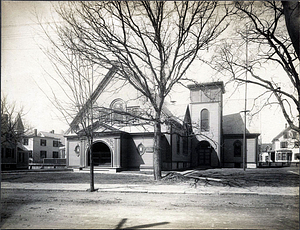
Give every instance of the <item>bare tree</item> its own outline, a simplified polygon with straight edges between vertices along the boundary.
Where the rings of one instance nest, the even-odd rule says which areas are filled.
[[[21,143],[23,138],[24,138],[25,133],[29,130],[29,126],[25,124],[24,126],[23,121],[23,116],[24,118],[23,106],[19,109],[18,109],[15,102],[9,102],[7,97],[6,95],[2,95],[1,100],[1,145],[3,146],[7,144],[10,145],[15,146],[19,143]]]
[[[227,40],[224,44],[218,51],[219,53],[214,58],[218,70],[224,74],[230,73],[233,79],[239,82],[247,82],[264,88],[265,92],[259,96],[264,96],[268,95],[265,105],[275,103],[279,104],[284,116],[290,127],[300,133],[299,121],[300,107],[300,87],[299,74],[296,69],[299,68],[299,60],[291,39],[286,28],[284,20],[284,11],[281,2],[273,1],[263,1],[261,2],[236,2],[235,5],[238,10],[233,20],[237,20],[244,23],[237,27],[237,31],[240,37],[241,41],[245,41],[241,47],[241,42]],[[285,72],[285,75],[278,76],[277,82],[274,78],[259,75],[259,70],[271,63],[275,64]],[[288,81],[291,87],[280,87],[281,81]],[[244,78],[249,74],[249,77]]]
[[[206,50],[227,27],[226,17],[232,12],[224,2],[202,1],[167,2],[163,1],[102,1],[100,2],[74,2],[62,3],[55,9],[64,22],[56,28],[59,33],[59,45],[64,50],[80,54],[82,60],[88,60],[94,64],[108,69],[115,68],[119,75],[128,80],[131,85],[149,100],[155,112],[154,117],[154,178],[158,181],[161,177],[161,136],[162,110],[166,96],[170,93],[172,88],[185,74],[190,66],[197,58],[201,50]]]
[[[94,187],[94,173],[93,150],[93,143],[94,135],[93,126],[95,121],[94,112],[95,108],[94,99],[96,90],[95,86],[103,74],[100,74],[95,64],[88,60],[82,59],[80,55],[72,50],[66,50],[56,44],[56,40],[51,38],[46,28],[41,24],[40,24],[53,46],[51,49],[42,49],[51,62],[52,66],[55,71],[56,75],[46,70],[47,75],[59,88],[62,95],[59,94],[49,82],[49,87],[52,91],[52,96],[46,95],[51,103],[55,106],[69,126],[70,127],[68,132],[72,132],[77,134],[79,138],[86,139],[90,158],[89,160],[90,164],[90,185],[89,192],[97,191]],[[111,70],[108,74],[109,76],[115,71]]]

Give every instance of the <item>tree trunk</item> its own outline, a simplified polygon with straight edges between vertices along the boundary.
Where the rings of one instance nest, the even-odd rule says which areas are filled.
[[[162,145],[161,136],[161,131],[160,116],[158,112],[157,113],[156,118],[154,126],[154,147],[153,160],[154,176],[154,180],[160,180],[161,178],[161,152],[162,148],[161,143]]]
[[[299,52],[299,37],[300,21],[299,6],[299,2],[297,1],[282,1],[282,3],[284,10],[285,19],[287,28],[294,47],[299,59],[300,59]]]

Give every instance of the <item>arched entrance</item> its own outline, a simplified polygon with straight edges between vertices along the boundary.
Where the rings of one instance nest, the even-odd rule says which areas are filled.
[[[92,145],[93,154],[93,158],[94,166],[102,166],[111,167],[112,163],[112,156],[110,149],[105,143],[101,142],[97,142]],[[87,154],[88,166],[90,166],[90,153],[88,148],[87,152],[88,150]]]
[[[209,142],[206,141],[202,141],[197,145],[196,150],[198,157],[198,165],[201,166],[211,166],[211,146]]]

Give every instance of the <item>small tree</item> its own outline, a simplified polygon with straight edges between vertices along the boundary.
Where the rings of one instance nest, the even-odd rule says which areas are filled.
[[[24,115],[22,106],[19,110],[16,107],[16,102],[10,103],[8,100],[6,95],[2,95],[1,100],[1,144],[2,146],[7,145],[15,146],[19,143],[21,143],[23,138],[24,138],[25,134],[29,129],[30,128],[25,125],[25,127],[22,120]]]
[[[269,93],[269,96],[266,101],[265,105],[275,103],[279,104],[283,114],[290,127],[300,133],[300,125],[298,120],[300,113],[300,87],[299,74],[296,69],[299,68],[299,60],[291,39],[286,28],[284,18],[284,11],[281,2],[273,1],[264,1],[262,2],[236,2],[237,13],[233,19],[243,22],[242,26],[237,26],[237,31],[244,45],[240,46],[241,42],[227,40],[221,48],[217,52],[218,54],[214,58],[218,71],[224,74],[230,73],[234,81],[250,83],[264,88],[265,92],[259,96],[264,96]],[[263,66],[270,64],[275,64],[287,74],[280,76],[276,82],[273,77],[260,76],[258,72]],[[289,81],[291,88],[279,86],[282,81]],[[245,53],[245,46],[249,47],[250,54]],[[250,78],[244,78],[244,76],[248,73]],[[276,101],[272,100],[274,95]],[[247,56],[247,58],[240,58]]]
[[[162,110],[166,96],[170,93],[173,86],[184,76],[191,65],[198,57],[201,50],[206,50],[227,27],[226,18],[231,12],[225,2],[199,1],[170,2],[160,1],[106,1],[102,2],[75,2],[61,3],[56,9],[64,23],[58,26],[59,38],[61,49],[79,54],[83,60],[87,60],[96,65],[109,69],[113,68],[137,90],[149,100],[155,112],[154,117],[154,178],[158,181],[161,177],[161,136]]]
[[[96,82],[98,82],[102,75],[95,66],[94,64],[87,60],[82,59],[80,55],[72,50],[63,50],[56,42],[56,40],[51,38],[46,28],[42,26],[45,33],[48,37],[53,46],[51,49],[42,49],[51,62],[52,66],[55,71],[56,75],[54,75],[46,70],[49,78],[53,80],[60,89],[61,95],[49,84],[49,87],[52,91],[52,96],[46,95],[48,98],[61,114],[70,127],[68,132],[76,133],[81,138],[86,139],[90,158],[90,186],[89,191],[91,192],[96,191],[94,187],[94,175],[93,152],[93,148],[94,130],[93,125],[95,120],[94,113],[95,103],[94,105],[95,89]],[[107,74],[110,75],[114,73],[113,69]],[[61,99],[64,95],[65,99]]]

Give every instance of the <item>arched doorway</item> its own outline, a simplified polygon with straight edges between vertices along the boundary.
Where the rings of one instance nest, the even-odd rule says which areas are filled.
[[[202,141],[197,145],[196,150],[198,157],[198,165],[201,166],[211,166],[211,146],[209,142],[206,141]]]
[[[111,167],[112,163],[111,154],[110,148],[104,143],[102,142],[97,142],[92,145],[93,154],[93,158],[94,166],[102,166]],[[88,166],[90,166],[90,155],[89,148],[87,154]]]

